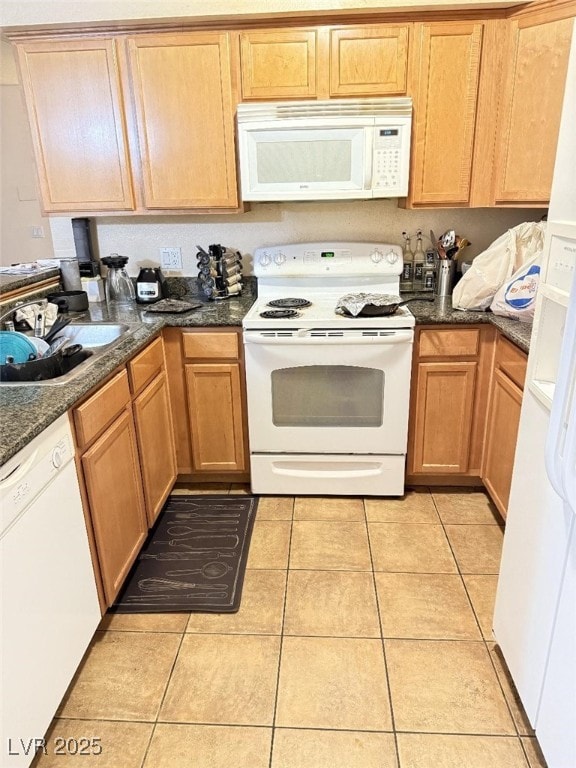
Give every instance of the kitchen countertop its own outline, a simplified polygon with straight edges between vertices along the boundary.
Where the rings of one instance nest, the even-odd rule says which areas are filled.
[[[511,341],[525,352],[529,352],[532,324],[522,322],[509,318],[501,317],[486,311],[465,311],[453,309],[451,297],[448,297],[435,297],[434,302],[421,301],[409,303],[409,308],[415,316],[417,325],[430,324],[449,324],[453,325],[487,323],[494,325]],[[402,294],[402,299],[413,297],[417,294]]]
[[[181,283],[180,290],[173,292],[180,298],[203,305],[198,309],[184,314],[157,314],[148,312],[145,304],[127,308],[108,308],[105,303],[91,304],[87,313],[74,313],[73,322],[98,322],[115,321],[130,324],[134,330],[86,368],[84,372],[65,384],[52,384],[0,385],[0,465],[3,464],[117,368],[128,361],[166,326],[188,328],[217,326],[241,326],[242,320],[256,297],[256,280],[247,279],[242,296],[220,301],[209,301],[196,294],[184,293],[187,284]],[[526,352],[529,348],[531,325],[495,316],[488,312],[463,312],[452,309],[450,297],[446,299],[436,298],[434,302],[412,302],[409,307],[415,316],[417,325],[428,324],[462,324],[491,323],[497,327],[513,342]],[[408,298],[410,293],[401,297]]]
[[[24,288],[28,288],[33,289],[35,284],[46,280],[59,278],[61,271],[57,268],[45,270],[32,274],[20,275],[8,274],[4,273],[0,274],[0,300],[2,294],[15,291]]]

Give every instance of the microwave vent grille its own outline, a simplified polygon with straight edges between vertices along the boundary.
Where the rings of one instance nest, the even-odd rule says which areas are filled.
[[[271,119],[301,119],[336,117],[374,117],[385,116],[410,117],[412,113],[412,99],[395,97],[353,100],[339,100],[335,99],[323,101],[299,102],[272,102],[239,104],[237,108],[238,123]]]

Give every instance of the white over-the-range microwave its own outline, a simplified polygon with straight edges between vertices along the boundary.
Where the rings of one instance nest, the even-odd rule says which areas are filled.
[[[275,102],[240,104],[237,109],[239,155],[242,199],[249,201],[319,200],[385,198],[406,196],[408,192],[412,103],[410,98],[357,99],[302,102]]]

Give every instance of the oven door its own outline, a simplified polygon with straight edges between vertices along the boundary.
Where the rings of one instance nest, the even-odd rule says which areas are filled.
[[[402,454],[406,452],[413,331],[409,329],[371,330],[348,330],[244,331],[250,446],[251,453]]]

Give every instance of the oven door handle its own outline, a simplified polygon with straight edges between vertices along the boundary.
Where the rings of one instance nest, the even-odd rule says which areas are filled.
[[[413,330],[402,330],[386,332],[379,332],[374,335],[351,335],[323,334],[315,335],[314,330],[301,330],[292,336],[276,335],[270,336],[245,334],[244,339],[245,344],[255,344],[272,346],[289,345],[315,345],[319,346],[332,345],[384,345],[413,343]]]

